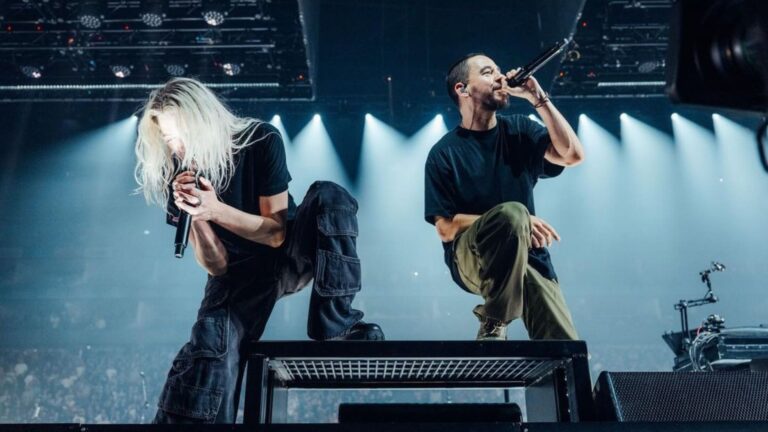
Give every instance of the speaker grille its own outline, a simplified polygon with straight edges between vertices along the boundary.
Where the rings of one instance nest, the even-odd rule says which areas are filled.
[[[599,377],[595,392],[599,418],[604,420],[633,421],[719,421],[768,420],[768,374],[748,372],[697,373],[649,372],[635,372],[621,373],[603,372]]]

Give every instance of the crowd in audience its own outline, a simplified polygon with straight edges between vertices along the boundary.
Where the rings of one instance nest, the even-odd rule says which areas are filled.
[[[148,420],[154,412],[153,407],[170,361],[171,352],[168,348],[152,349],[138,349],[134,347],[105,347],[97,348],[85,346],[77,348],[0,349],[0,423],[140,423]]]

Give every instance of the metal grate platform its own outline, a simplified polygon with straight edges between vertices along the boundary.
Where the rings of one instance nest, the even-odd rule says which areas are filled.
[[[275,372],[279,380],[293,387],[313,387],[333,382],[338,384],[348,382],[356,386],[362,383],[378,383],[382,384],[395,383],[403,385],[434,383],[445,383],[474,385],[504,383],[509,386],[522,386],[536,382],[539,378],[549,375],[556,367],[564,367],[571,360],[527,359],[427,359],[405,358],[382,358],[362,359],[341,358],[337,359],[282,359],[269,361],[269,368]]]

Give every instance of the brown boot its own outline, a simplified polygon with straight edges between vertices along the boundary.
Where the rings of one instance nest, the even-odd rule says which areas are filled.
[[[477,336],[477,340],[494,340],[503,341],[507,340],[506,334],[507,328],[507,323],[483,316]]]

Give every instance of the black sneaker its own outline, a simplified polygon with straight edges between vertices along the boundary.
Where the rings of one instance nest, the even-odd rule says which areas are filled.
[[[363,321],[360,321],[354,325],[344,334],[332,339],[333,340],[362,341],[382,341],[386,339],[380,326],[374,323],[367,323]]]

